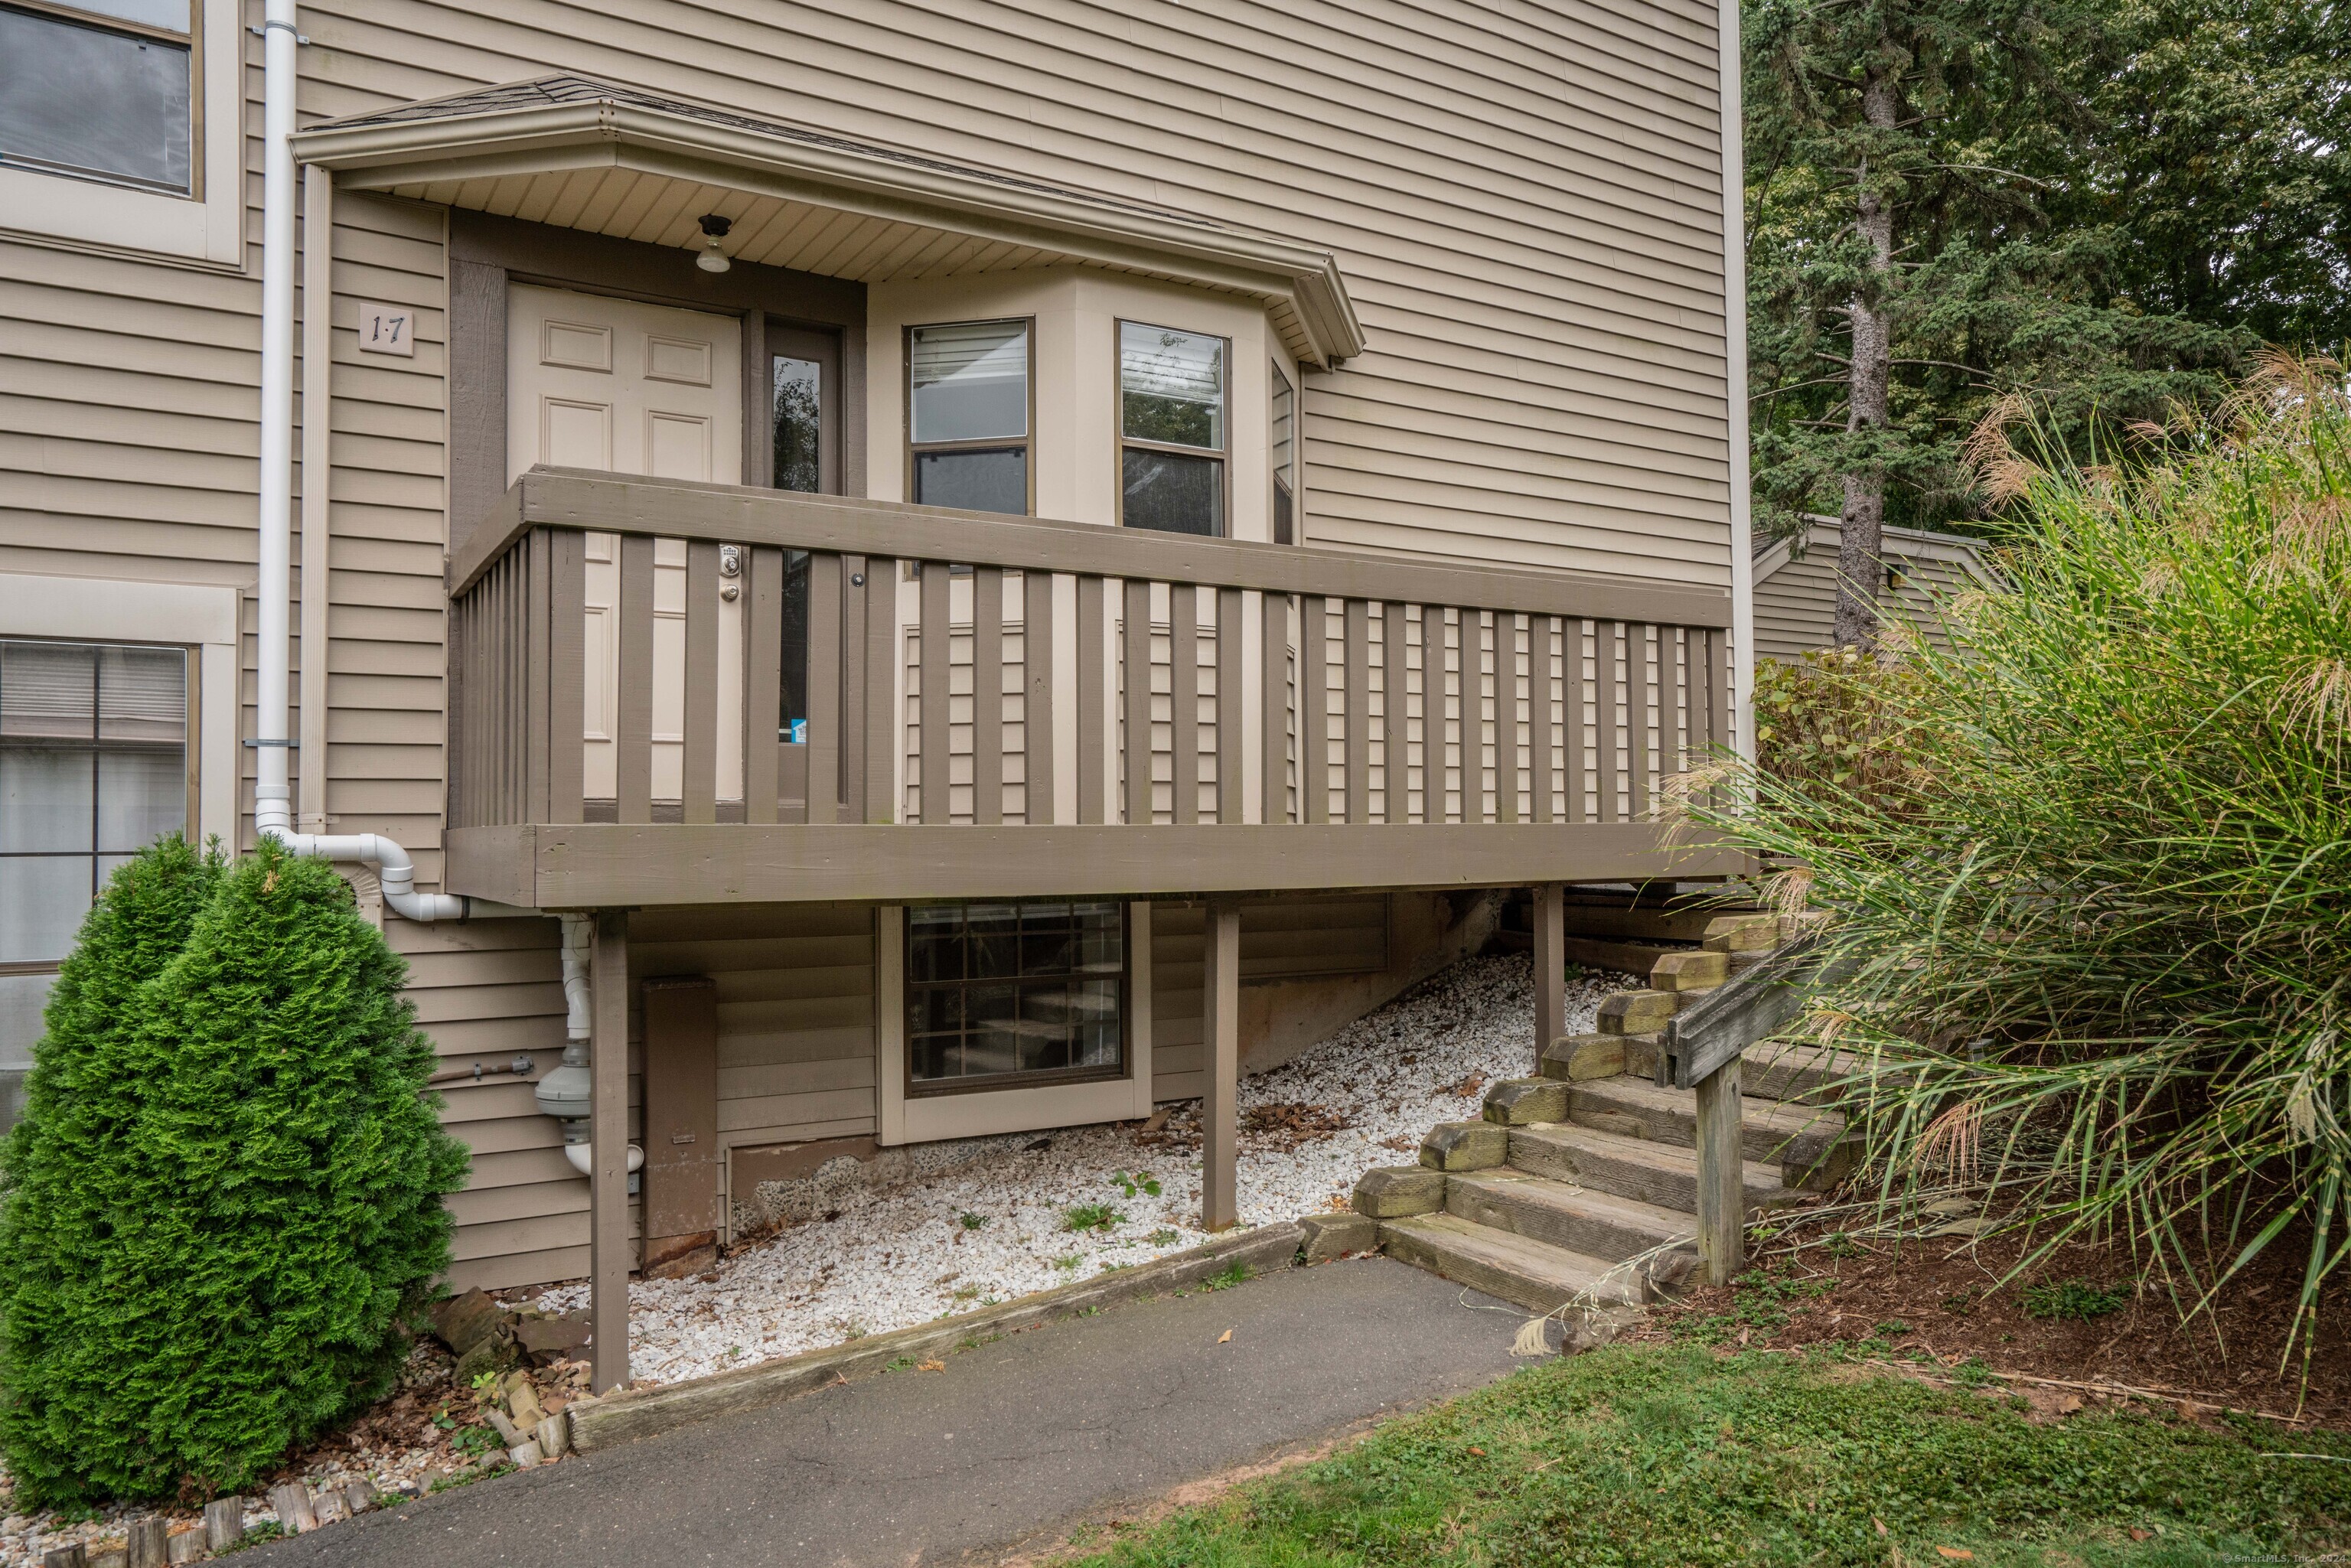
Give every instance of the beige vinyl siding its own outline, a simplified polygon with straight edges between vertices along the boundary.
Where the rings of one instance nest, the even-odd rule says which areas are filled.
[[[1244,901],[1241,912],[1241,976],[1244,983],[1378,972],[1390,967],[1390,900],[1385,894]],[[1201,1063],[1205,905],[1162,904],[1151,906],[1153,1099],[1162,1101],[1196,1097],[1203,1092]]]
[[[252,581],[257,471],[258,290],[242,277],[149,266],[112,256],[0,241],[0,571],[246,586]]]
[[[1341,371],[1305,382],[1304,507],[1312,539],[1436,556],[1453,554],[1714,584],[1729,582],[1714,7],[1696,5],[1207,5],[1134,9],[1059,0],[1029,6],[862,0],[839,6],[579,5],[528,0],[487,14],[420,0],[341,0],[306,9],[305,117],[340,115],[560,68],[1305,239],[1338,253],[1372,345]]]
[[[333,392],[327,497],[330,527],[327,811],[334,832],[381,831],[410,849],[423,886],[438,883],[445,756],[444,589],[447,350],[445,216],[440,210],[392,199],[345,193],[336,201],[333,231]],[[416,312],[413,359],[360,352],[357,313],[362,301],[410,307]]]
[[[503,1075],[444,1087],[444,1124],[473,1154],[467,1187],[447,1200],[455,1226],[450,1279],[453,1288],[505,1288],[577,1277],[588,1272],[588,1186],[562,1155],[560,1124],[537,1111],[531,1084]],[[386,936],[411,966],[409,998],[445,1070],[507,1067],[519,1051],[531,1055],[535,1075],[554,1067],[566,1042],[557,922],[541,918],[428,925],[386,919]]]
[[[1832,645],[1837,568],[1836,540],[1833,533],[1823,541],[1817,538],[1803,557],[1790,559],[1767,577],[1759,578],[1753,590],[1758,656],[1793,661],[1807,651]],[[1939,646],[1946,643],[1935,609],[1935,598],[1973,584],[1978,580],[1959,563],[1928,556],[1905,557],[1891,540],[1885,558],[1903,570],[1903,585],[1894,595],[1880,594],[1881,612],[1890,616],[1898,611]]]
[[[873,980],[875,914],[869,908],[813,904],[641,912],[631,921],[632,1039],[642,1042],[641,980],[661,976],[707,975],[717,984],[719,1134],[722,1146],[747,1146],[873,1134],[878,1112]]]

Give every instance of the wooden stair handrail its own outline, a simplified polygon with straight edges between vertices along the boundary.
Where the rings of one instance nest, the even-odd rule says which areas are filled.
[[[1657,1087],[1689,1090],[1740,1057],[1746,1049],[1771,1036],[1802,1010],[1809,972],[1818,961],[1820,943],[1817,934],[1805,934],[1778,949],[1762,961],[1704,994],[1668,1020],[1655,1070]]]

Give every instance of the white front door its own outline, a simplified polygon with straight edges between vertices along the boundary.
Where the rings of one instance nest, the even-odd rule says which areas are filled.
[[[741,321],[734,317],[520,284],[508,287],[507,452],[510,481],[535,464],[736,485],[742,482]],[[611,799],[617,790],[619,536],[590,532],[587,537],[583,792],[590,799]],[[684,540],[658,540],[655,556],[653,794],[663,801],[681,799],[684,688],[686,551]],[[730,713],[740,705],[740,609],[737,601],[720,604],[718,712]],[[722,796],[740,795],[740,743],[731,726],[720,725],[719,788]]]

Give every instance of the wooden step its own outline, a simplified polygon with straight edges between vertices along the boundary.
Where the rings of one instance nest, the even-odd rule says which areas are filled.
[[[1638,1305],[1643,1300],[1644,1282],[1602,1260],[1512,1233],[1482,1226],[1447,1213],[1380,1222],[1379,1234],[1382,1249],[1393,1257],[1539,1313],[1552,1312],[1578,1298],[1610,1305]]]
[[[1694,1145],[1696,1097],[1691,1092],[1665,1089],[1630,1076],[1584,1081],[1572,1085],[1567,1120],[1576,1125],[1687,1147]],[[1844,1136],[1845,1120],[1839,1113],[1817,1107],[1742,1094],[1742,1147],[1747,1159],[1781,1165],[1784,1178],[1821,1167],[1823,1155]]]
[[[1612,1193],[1687,1214],[1696,1213],[1697,1156],[1694,1149],[1572,1125],[1510,1129],[1508,1164],[1520,1170],[1600,1192]],[[1784,1185],[1777,1166],[1744,1160],[1742,1175],[1748,1209],[1778,1207],[1796,1201],[1802,1194]]]
[[[1596,1259],[1628,1259],[1686,1242],[1695,1249],[1695,1217],[1636,1199],[1583,1188],[1506,1166],[1447,1178],[1446,1212],[1473,1222]]]
[[[1742,1057],[1741,1092],[1762,1100],[1802,1101],[1815,1096],[1823,1082],[1843,1078],[1855,1070],[1859,1060],[1849,1053],[1824,1047],[1768,1041],[1748,1049]]]

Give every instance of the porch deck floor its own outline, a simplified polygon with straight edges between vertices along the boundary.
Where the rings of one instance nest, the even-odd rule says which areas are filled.
[[[1374,1257],[1287,1271],[1224,1291],[1164,1298],[1012,1336],[948,1358],[945,1370],[872,1378],[467,1488],[249,1552],[254,1565],[329,1563],[352,1568],[460,1561],[481,1568],[568,1560],[620,1568],[703,1563],[810,1564],[835,1568],[985,1561],[1059,1540],[1076,1525],[1128,1517],[1176,1489],[1314,1447],[1415,1406],[1460,1394],[1505,1374],[1521,1313],[1418,1270]]]

